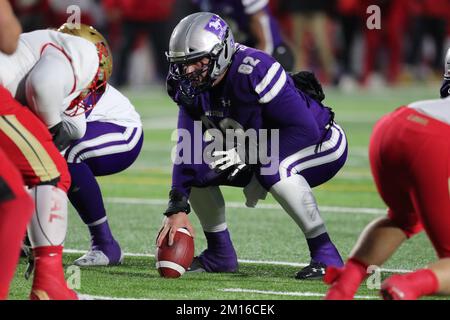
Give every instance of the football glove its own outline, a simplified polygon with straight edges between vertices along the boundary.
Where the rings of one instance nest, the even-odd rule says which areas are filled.
[[[53,141],[59,151],[63,151],[64,150],[70,145],[71,141],[70,135],[68,133],[64,127],[62,122],[59,122],[59,123],[49,129],[53,139]]]
[[[323,91],[322,87],[320,83],[312,72],[306,71],[301,71],[294,74],[293,73],[289,73],[293,80],[296,88],[307,95],[311,98],[319,102],[321,102],[325,99],[325,95]]]
[[[210,168],[214,169],[218,172],[223,172],[231,168],[233,169],[229,175],[227,180],[231,181],[241,172],[247,169],[248,165],[242,160],[236,147],[226,151],[215,151],[211,154],[216,159],[210,164]]]
[[[185,86],[183,82],[178,80],[176,80],[171,76],[169,75],[166,80],[166,89],[168,94],[172,99],[175,103],[187,106],[191,106],[193,105],[195,101],[195,97],[192,96],[188,94],[189,90]]]

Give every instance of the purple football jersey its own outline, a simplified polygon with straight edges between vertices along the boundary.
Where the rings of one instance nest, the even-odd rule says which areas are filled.
[[[245,129],[278,129],[279,135],[278,157],[279,162],[302,149],[318,144],[326,135],[331,116],[330,110],[321,104],[297,90],[291,78],[276,60],[264,52],[236,43],[236,50],[231,64],[225,76],[219,84],[198,97],[194,107],[180,106],[178,128],[188,130],[194,138],[196,130],[203,130],[199,124],[195,129],[194,120],[199,120],[201,116],[218,126],[220,121],[226,118],[235,120]],[[188,196],[191,186],[204,186],[217,179],[217,175],[204,163],[200,164],[194,164],[196,159],[192,158],[190,164],[175,164],[173,172],[173,183],[172,187]],[[268,188],[279,178],[275,177],[263,185]],[[193,140],[191,150],[200,147]],[[205,143],[196,141],[203,148]]]
[[[193,2],[198,6],[200,10],[205,11],[212,12],[217,14],[227,21],[231,28],[235,37],[236,41],[251,46],[255,46],[255,41],[251,34],[249,21],[250,21],[249,17],[253,14],[263,9],[267,13],[268,21],[261,21],[265,25],[263,29],[267,32],[266,38],[269,43],[268,48],[272,51],[268,54],[273,54],[273,49],[282,44],[282,38],[279,26],[275,18],[272,16],[268,7],[268,0],[194,0]]]

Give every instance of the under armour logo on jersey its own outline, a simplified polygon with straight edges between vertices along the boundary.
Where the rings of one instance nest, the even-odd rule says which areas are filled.
[[[227,108],[225,107],[230,107],[231,105],[231,101],[230,99],[222,98],[220,100],[221,106]]]

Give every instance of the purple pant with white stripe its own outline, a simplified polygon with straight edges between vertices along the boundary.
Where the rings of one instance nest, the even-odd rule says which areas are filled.
[[[280,139],[280,147],[279,168],[275,174],[267,175],[263,175],[260,170],[256,168],[254,172],[263,187],[268,190],[281,179],[286,178],[294,174],[299,174],[303,176],[311,187],[316,187],[326,182],[331,179],[336,175],[346,162],[348,151],[347,139],[343,130],[339,125],[334,124],[327,133],[320,147],[315,144],[301,143],[297,146],[296,142],[302,142],[301,139],[294,140],[290,139]],[[248,171],[243,172],[232,182],[227,181],[228,173],[224,174],[219,174],[212,170],[204,162],[203,164],[193,165],[195,174],[192,180],[192,185],[196,187],[201,187],[223,185],[229,185],[239,187],[244,187],[251,181],[252,173]]]
[[[72,184],[68,194],[70,200],[84,222],[89,228],[91,235],[93,248],[104,251],[112,263],[117,262],[120,257],[120,249],[113,237],[108,224],[101,192],[95,176],[103,176],[121,172],[133,164],[140,152],[143,142],[143,133],[142,128],[125,127],[110,123],[102,122],[88,122],[86,132],[83,138],[73,142],[65,154],[72,180]]]
[[[74,142],[64,154],[68,164],[84,162],[90,167],[95,176],[99,176],[108,175],[120,172],[129,167],[136,159],[140,152],[143,142],[143,135],[142,128],[125,127],[110,123],[109,122],[87,122],[87,129],[85,135],[80,139]]]
[[[257,177],[263,187],[268,190],[277,182],[294,174],[301,174],[312,188],[320,185],[333,178],[346,162],[348,150],[347,140],[344,132],[340,126],[334,123],[326,134],[325,138],[320,146],[312,145],[300,148],[295,148],[295,145],[287,145],[290,141],[280,140],[280,159],[279,169],[277,173],[273,175],[263,175],[257,171]]]

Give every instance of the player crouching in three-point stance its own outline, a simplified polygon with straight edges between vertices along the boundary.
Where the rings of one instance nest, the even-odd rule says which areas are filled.
[[[448,81],[450,77],[450,50],[447,55],[445,79],[441,91],[441,100],[420,101],[400,108],[380,119],[375,126],[371,137],[369,154],[372,173],[380,195],[389,208],[387,217],[378,219],[368,225],[363,232],[343,269],[329,268],[324,281],[331,285],[325,299],[353,299],[358,288],[367,275],[367,266],[372,265],[381,266],[396,250],[406,240],[424,229],[436,250],[439,260],[422,269],[403,275],[394,275],[385,280],[381,287],[381,294],[384,299],[405,300],[414,300],[426,295],[441,294],[450,295],[450,108],[450,102]]]
[[[67,194],[71,181],[65,160],[59,152],[65,149],[70,141],[68,132],[72,129],[63,125],[62,118],[63,113],[73,116],[87,111],[80,102],[105,87],[109,74],[110,53],[106,42],[93,43],[84,39],[52,30],[40,30],[22,34],[16,52],[10,56],[0,54],[0,85],[6,89],[28,109],[13,103],[4,104],[7,108],[2,108],[0,120],[0,147],[8,153],[9,158],[14,162],[21,172],[26,185],[30,187],[35,204],[35,212],[28,229],[35,262],[35,270],[32,291],[29,298],[36,299],[77,299],[76,293],[68,288],[65,282],[62,266],[62,250],[67,228]],[[84,132],[79,132],[79,137],[83,136]]]
[[[131,165],[139,155],[143,142],[143,132],[140,117],[129,100],[111,85],[107,84],[81,102],[89,111],[75,116],[63,116],[63,125],[68,128],[68,136],[72,142],[64,153],[72,180],[72,184],[68,194],[69,199],[88,228],[91,236],[91,249],[73,263],[79,266],[95,266],[116,265],[121,263],[123,259],[123,254],[118,242],[114,238],[108,222],[100,188],[95,176],[109,175],[123,171]],[[105,41],[103,37],[86,25],[81,25],[80,28],[72,29],[66,24],[57,30],[88,39],[94,43]],[[108,78],[112,71],[112,59],[109,60]]]
[[[273,162],[263,165],[261,160],[251,164],[236,156],[237,147],[213,153],[213,158],[210,163],[194,161],[195,148],[191,149],[192,160],[174,163],[169,207],[165,213],[167,217],[157,240],[158,246],[169,231],[169,244],[178,228],[185,227],[192,233],[192,227],[187,216],[192,206],[200,221],[207,240],[207,248],[192,264],[191,271],[223,272],[235,272],[238,266],[236,253],[232,243],[225,219],[225,203],[218,185],[228,185],[244,187],[248,206],[253,206],[261,193],[270,192],[305,234],[311,255],[311,263],[297,274],[298,279],[321,278],[325,272],[325,266],[341,266],[343,261],[329,237],[311,189],[331,179],[344,165],[347,155],[347,144],[344,132],[334,121],[334,113],[319,102],[324,99],[320,85],[311,74],[289,76],[275,59],[261,51],[235,43],[231,32],[226,22],[216,15],[206,11],[187,16],[175,28],[170,39],[168,58],[171,65],[167,83],[169,96],[179,105],[178,128],[191,133],[195,139],[195,131],[204,132],[212,128],[230,128],[230,123],[235,123],[233,128],[279,130],[279,153],[275,154],[275,145],[271,155]],[[265,169],[275,162],[279,163],[273,172],[268,173]],[[305,92],[297,88],[302,82],[305,86]],[[204,151],[208,144],[204,141],[195,141],[203,145]],[[204,122],[202,126],[195,120]],[[182,150],[184,159],[186,150]]]

